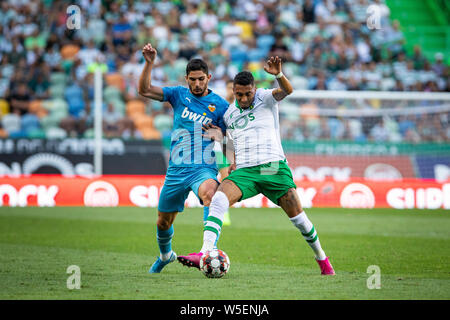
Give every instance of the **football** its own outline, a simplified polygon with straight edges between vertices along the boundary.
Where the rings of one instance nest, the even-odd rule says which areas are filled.
[[[229,270],[230,266],[230,261],[228,255],[223,251],[219,249],[213,249],[215,250],[208,251],[203,255],[200,261],[200,269],[205,276],[211,278],[220,278],[224,276]]]

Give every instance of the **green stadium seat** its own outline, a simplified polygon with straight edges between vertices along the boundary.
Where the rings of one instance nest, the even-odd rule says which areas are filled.
[[[94,138],[94,129],[92,128],[87,129],[84,133],[83,136],[85,138],[91,139]]]
[[[37,129],[30,130],[27,134],[29,138],[44,139],[46,138],[46,134],[45,131],[40,128],[35,128]]]
[[[49,89],[50,95],[51,97],[55,99],[58,98],[64,98],[65,86],[64,84],[53,84],[55,85],[51,85]]]
[[[67,133],[64,129],[57,127],[50,127],[45,131],[47,139],[63,139],[67,137]]]
[[[20,117],[16,114],[14,114],[10,113],[5,115],[1,118],[1,122],[3,129],[10,133],[15,131],[19,131],[21,128],[21,121]]]
[[[122,116],[124,116],[126,111],[126,105],[124,101],[120,98],[121,99],[114,99],[108,102],[112,104],[113,104],[115,111],[119,112]]]
[[[121,101],[122,99],[122,94],[120,90],[117,87],[113,86],[108,86],[104,89],[103,94],[103,98],[106,103],[108,103],[114,100],[120,99]]]
[[[49,114],[40,119],[40,124],[44,131],[46,131],[50,128],[53,127],[57,127],[59,123],[59,119],[54,117]]]
[[[173,120],[171,116],[164,114],[158,114],[154,119],[153,126],[158,130],[161,132],[168,131],[172,129],[173,125]]]
[[[65,85],[67,81],[67,75],[62,72],[54,72],[50,74],[50,82],[52,85],[63,84]]]
[[[57,99],[45,100],[43,103],[43,107],[49,111],[52,112],[59,112],[63,111],[68,112],[68,104],[64,99],[60,98],[55,98]]]

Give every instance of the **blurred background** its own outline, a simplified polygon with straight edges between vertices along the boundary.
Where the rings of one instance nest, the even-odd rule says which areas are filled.
[[[153,83],[160,86],[185,85],[185,67],[189,59],[199,57],[207,61],[212,75],[210,87],[232,102],[226,83],[245,68],[253,73],[259,87],[269,88],[277,86],[273,76],[266,74],[262,67],[268,56],[277,55],[283,58],[283,70],[293,84],[295,92],[280,104],[281,138],[295,179],[317,181],[328,179],[347,182],[351,177],[378,180],[396,180],[408,178],[423,178],[444,181],[450,179],[450,68],[450,0],[311,0],[281,1],[263,0],[157,1],[141,0],[115,1],[101,0],[58,1],[9,0],[0,3],[0,176],[5,177],[36,173],[55,173],[70,176],[92,176],[94,172],[93,158],[94,148],[94,70],[103,71],[103,174],[165,175],[173,116],[170,105],[139,97],[136,85],[143,66],[142,47],[149,42],[158,50],[158,57],[152,73]],[[79,28],[69,28],[68,20],[79,17]],[[75,4],[79,11],[66,10]]]

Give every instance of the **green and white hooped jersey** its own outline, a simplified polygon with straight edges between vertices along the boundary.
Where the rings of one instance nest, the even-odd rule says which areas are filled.
[[[285,156],[281,144],[279,122],[278,103],[274,98],[272,94],[273,89],[266,89],[258,88],[256,92],[253,105],[244,110],[237,103],[231,104],[224,115],[224,121],[227,127],[227,135],[232,139],[235,150],[237,169],[246,167],[250,167],[270,162],[276,161],[285,160]]]

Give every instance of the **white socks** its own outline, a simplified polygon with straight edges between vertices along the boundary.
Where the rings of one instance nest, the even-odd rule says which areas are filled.
[[[173,252],[172,249],[170,252],[166,253],[160,253],[160,258],[162,261],[166,261],[169,260]]]
[[[290,219],[294,226],[298,228],[307,242],[314,252],[317,260],[322,260],[326,259],[325,252],[322,250],[318,236],[313,225],[306,215],[306,214],[303,210],[301,213],[294,217]]]
[[[222,191],[217,191],[213,197],[209,209],[209,214],[204,227],[204,231],[203,244],[201,252],[204,253],[213,249],[216,243],[221,231],[224,215],[229,208],[229,201],[226,195]],[[326,255],[322,248],[316,231],[311,221],[309,220],[304,211],[303,211],[296,216],[290,219],[294,226],[298,228],[307,242],[314,252],[317,260],[322,260],[326,259]]]
[[[213,197],[211,203],[209,207],[209,214],[207,219],[205,223],[204,232],[203,242],[203,246],[201,250],[202,253],[213,249],[218,238],[220,234],[223,222],[223,218],[225,213],[229,208],[229,201],[226,195],[222,191],[217,191]]]

